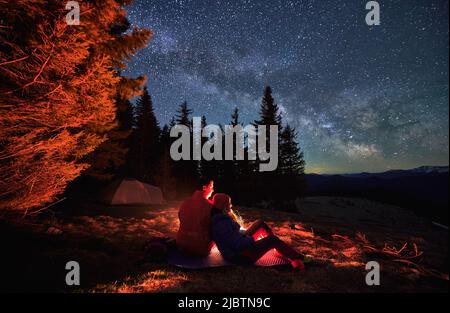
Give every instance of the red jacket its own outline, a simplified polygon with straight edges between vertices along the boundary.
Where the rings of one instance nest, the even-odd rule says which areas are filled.
[[[205,256],[209,254],[212,245],[210,232],[211,226],[211,212],[213,205],[209,200],[203,198],[202,191],[196,191],[192,197],[184,201],[180,208],[179,213],[180,226],[176,238],[177,245],[179,249],[188,254],[198,256]]]

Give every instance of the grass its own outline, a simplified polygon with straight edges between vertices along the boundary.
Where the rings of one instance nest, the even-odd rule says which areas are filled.
[[[241,213],[247,222],[260,218],[268,222],[278,236],[312,258],[314,262],[301,272],[294,272],[289,267],[265,268],[239,266],[197,271],[182,270],[169,266],[163,262],[155,263],[144,262],[142,246],[152,237],[173,237],[178,227],[176,203],[167,207],[147,208],[136,215],[133,208],[109,208],[93,207],[89,214],[74,215],[57,218],[42,218],[38,221],[19,220],[12,222],[0,218],[0,235],[5,242],[5,256],[2,261],[2,289],[10,291],[108,292],[126,293],[163,292],[385,292],[431,292],[448,291],[448,234],[402,209],[364,200],[335,198],[311,198],[298,203],[299,213],[288,213],[250,208],[240,208]],[[81,286],[75,288],[64,285],[65,263],[71,260],[79,261],[81,268]],[[370,287],[365,284],[365,265],[369,260],[381,263],[382,286]],[[47,231],[50,226],[62,230],[62,234],[52,234]],[[89,210],[92,204],[85,204]]]

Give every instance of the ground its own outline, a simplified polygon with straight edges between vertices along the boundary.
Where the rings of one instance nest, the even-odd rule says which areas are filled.
[[[94,204],[86,203],[75,210],[78,214],[52,215],[48,213],[41,217],[10,220],[0,217],[0,235],[2,239],[1,290],[19,291],[101,292],[339,292],[448,292],[449,244],[448,230],[443,229],[401,208],[360,199],[328,197],[306,198],[297,203],[298,213],[288,213],[267,209],[237,207],[247,223],[260,218],[268,222],[278,236],[312,258],[314,262],[301,272],[292,271],[288,266],[277,268],[262,268],[241,266],[201,270],[182,270],[169,266],[165,262],[145,261],[142,247],[150,239],[156,237],[173,237],[178,227],[177,212],[178,202],[156,208],[107,208]],[[81,287],[70,287],[65,285],[65,264],[72,260],[79,262],[81,269]],[[381,286],[368,287],[365,282],[365,263],[376,260],[381,266]]]

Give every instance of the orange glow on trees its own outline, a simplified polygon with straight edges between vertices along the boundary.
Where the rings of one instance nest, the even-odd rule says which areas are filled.
[[[81,22],[79,26],[71,26],[66,24],[64,1],[19,0],[15,1],[0,0],[0,73],[1,77],[0,92],[0,209],[27,210],[55,200],[67,185],[89,166],[82,160],[108,138],[108,133],[116,127],[116,107],[114,99],[118,94],[127,99],[139,93],[145,78],[135,80],[119,76],[118,70],[124,67],[123,61],[147,43],[151,35],[150,31],[137,29],[125,34],[116,30],[126,24],[126,11],[121,7],[126,1],[103,0],[93,1],[79,1],[81,10]]]

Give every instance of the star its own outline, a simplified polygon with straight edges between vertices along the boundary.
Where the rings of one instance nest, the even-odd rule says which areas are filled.
[[[331,8],[326,1],[269,0],[212,1],[208,0],[136,0],[127,8],[130,24],[151,29],[155,35],[147,48],[142,50],[130,61],[124,74],[134,76],[147,74],[149,78],[148,86],[153,98],[156,114],[162,125],[172,118],[181,102],[186,100],[196,116],[206,115],[209,123],[227,123],[235,106],[240,109],[242,122],[248,124],[257,118],[258,107],[265,84],[272,87],[275,99],[282,108],[286,121],[297,129],[299,143],[305,154],[306,168],[320,168],[326,173],[327,168],[344,172],[379,171],[388,168],[407,168],[425,165],[448,165],[448,1],[394,0],[382,3],[382,24],[376,27],[368,27],[365,23],[365,2],[336,0]]]

